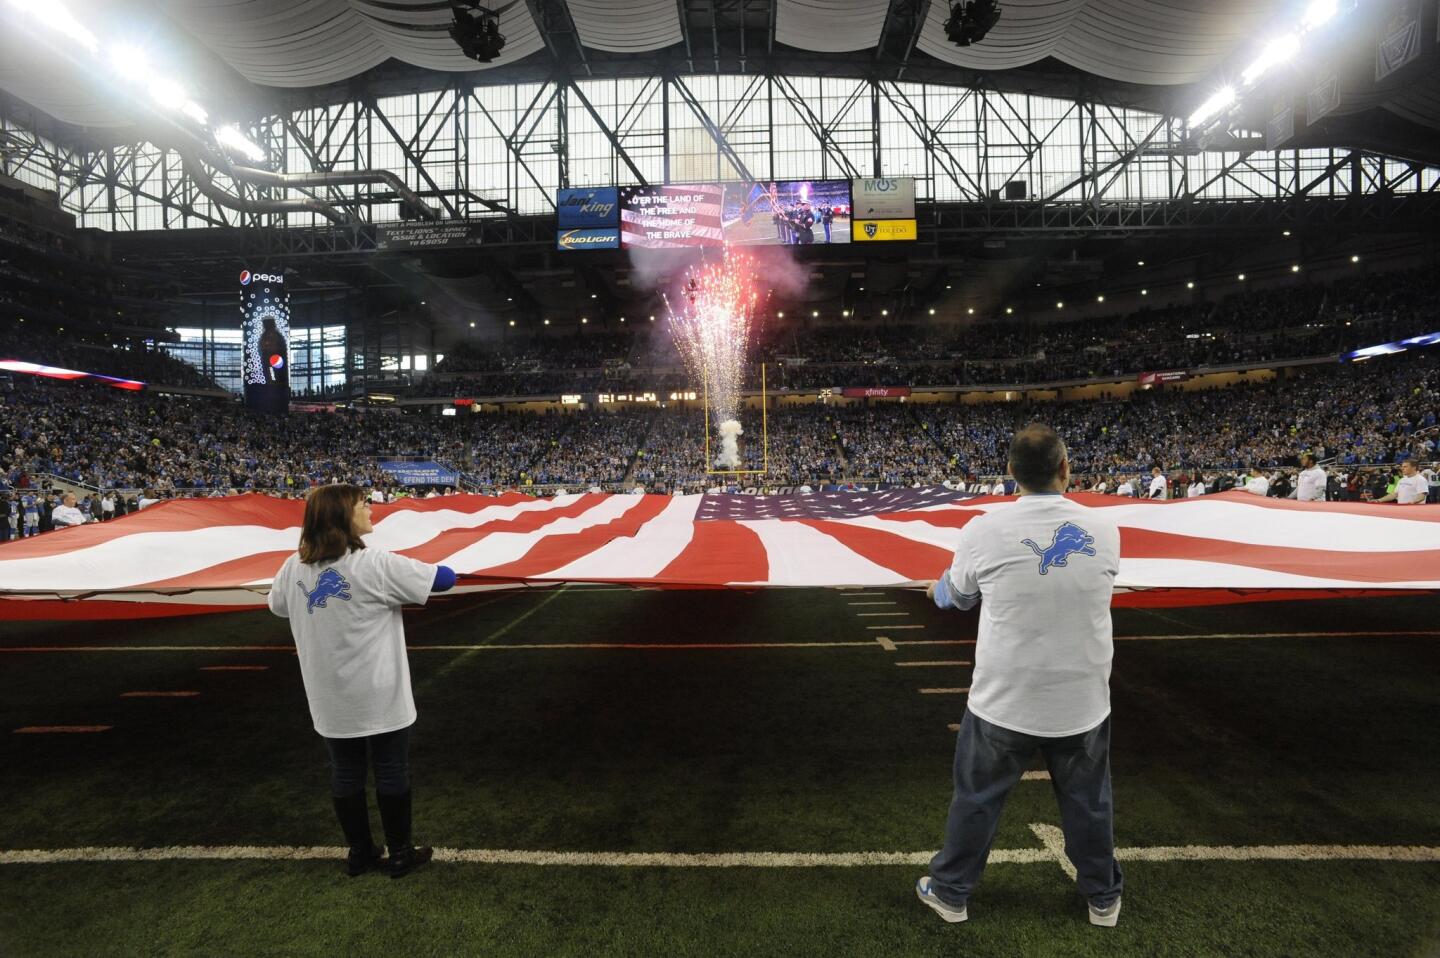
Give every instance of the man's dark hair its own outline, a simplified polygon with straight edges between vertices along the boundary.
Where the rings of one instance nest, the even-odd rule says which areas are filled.
[[[1032,423],[1019,430],[1014,436],[1009,447],[1009,466],[1011,474],[1020,485],[1028,490],[1043,489],[1051,485],[1059,476],[1061,465],[1066,457],[1065,445],[1053,428],[1041,423]]]
[[[1402,462],[1402,466],[1407,464],[1417,469],[1418,469],[1418,463],[1416,459],[1412,457],[1406,457]]]

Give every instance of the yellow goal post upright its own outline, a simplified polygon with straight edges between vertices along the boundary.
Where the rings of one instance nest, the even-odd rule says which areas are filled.
[[[762,469],[743,469],[723,470],[714,468],[711,452],[710,431],[710,408],[708,400],[708,376],[702,367],[703,408],[705,427],[705,445],[704,450],[706,470],[705,475],[735,476],[740,475],[759,475],[768,474],[768,394],[766,388],[766,366],[762,363],[760,367],[760,395],[762,403]]]

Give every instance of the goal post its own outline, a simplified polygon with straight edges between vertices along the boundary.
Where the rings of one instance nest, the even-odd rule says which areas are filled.
[[[702,368],[702,379],[705,431],[704,453],[705,457],[706,475],[721,476],[760,475],[768,474],[768,395],[766,385],[766,365],[762,363],[760,367],[760,395],[762,407],[762,469],[739,469],[725,470],[715,468],[711,452],[711,429],[710,408],[708,400],[708,376]]]

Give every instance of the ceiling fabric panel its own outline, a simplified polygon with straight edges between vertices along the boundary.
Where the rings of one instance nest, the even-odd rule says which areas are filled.
[[[1002,4],[1000,20],[981,43],[967,47],[957,47],[946,38],[944,26],[949,14],[948,4],[941,0],[933,0],[917,48],[941,60],[970,69],[996,70],[1022,67],[1052,55],[1055,47],[1087,5],[1086,0],[1008,0]]]
[[[1057,58],[1087,72],[1126,82],[1150,84],[1182,84],[1200,81],[1212,73],[1247,37],[1256,37],[1277,13],[1277,3],[1252,0],[1208,0],[1200,4],[1190,0],[1090,0],[1053,51]]]
[[[776,4],[775,40],[793,47],[818,52],[846,52],[872,49],[878,44],[889,4],[883,0],[773,0]],[[572,8],[578,0],[570,0]]]
[[[568,0],[568,8],[584,46],[598,50],[617,53],[654,51],[682,42],[683,38],[679,16],[679,8],[675,0]]]

